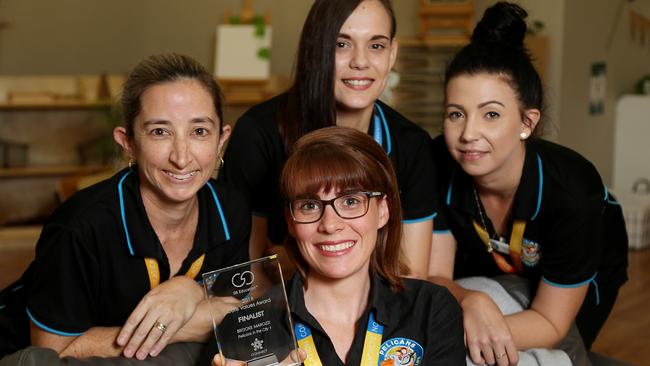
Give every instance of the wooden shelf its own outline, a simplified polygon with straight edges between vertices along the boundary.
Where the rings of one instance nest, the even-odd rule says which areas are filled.
[[[57,166],[53,165],[51,166],[42,166],[26,167],[8,168],[0,169],[0,178],[26,178],[49,177],[57,177],[81,174],[81,175],[94,173],[114,169],[110,166],[98,165],[61,165]]]
[[[399,38],[399,46],[418,47],[447,47],[457,49],[469,44],[469,38],[465,36],[461,35],[441,35],[434,38],[421,38],[417,37],[415,38],[411,37],[407,38]]]
[[[0,103],[0,111],[24,111],[35,110],[39,111],[62,110],[82,110],[105,109],[111,108],[114,104],[109,101],[95,102],[89,102],[78,100],[64,100],[60,101],[37,103],[17,102],[19,103],[6,102]]]

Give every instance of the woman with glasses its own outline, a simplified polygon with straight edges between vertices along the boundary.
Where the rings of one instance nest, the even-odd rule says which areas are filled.
[[[305,365],[462,365],[465,359],[460,307],[444,288],[422,280],[401,278],[400,235],[402,229],[400,199],[392,164],[382,148],[369,135],[350,128],[330,127],[312,132],[299,139],[282,172],[280,186],[286,201],[285,214],[291,236],[287,242],[287,249],[297,267],[297,272],[287,285],[288,299],[298,344],[308,354]],[[300,337],[310,332],[311,337]]]
[[[286,93],[253,107],[238,120],[224,158],[225,163],[218,178],[240,188],[249,198],[252,211],[251,258],[259,257],[271,243],[283,245],[287,235],[287,227],[284,218],[282,200],[278,184],[281,170],[296,141],[306,133],[328,126],[346,126],[371,135],[390,158],[396,173],[401,197],[403,233],[402,245],[411,277],[426,278],[435,206],[434,197],[428,193],[435,181],[428,134],[378,99],[387,82],[389,73],[397,57],[398,45],[395,39],[396,23],[390,0],[316,0],[311,8],[303,27],[297,55],[294,83]]]

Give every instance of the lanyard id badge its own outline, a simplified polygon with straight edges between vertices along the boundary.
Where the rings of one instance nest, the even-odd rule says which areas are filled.
[[[515,220],[512,230],[507,252],[513,264],[509,263],[502,254],[498,253],[503,249],[502,245],[507,245],[506,243],[498,242],[499,247],[495,247],[487,232],[476,220],[472,220],[474,228],[481,240],[486,246],[488,252],[491,253],[498,267],[505,273],[522,273],[523,271],[522,258],[521,260],[523,236],[525,230],[526,222],[525,220]]]
[[[367,329],[365,335],[363,351],[360,366],[377,366],[379,361],[379,356],[383,331],[383,326],[375,322],[374,316],[371,311],[369,315]],[[306,351],[307,357],[303,364],[306,366],[323,366],[311,333],[311,329],[305,324],[296,321],[294,325],[294,329],[298,345],[302,349]]]

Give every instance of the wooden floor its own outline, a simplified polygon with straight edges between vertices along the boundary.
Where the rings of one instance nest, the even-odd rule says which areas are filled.
[[[592,350],[601,354],[635,365],[650,365],[650,250],[629,252],[629,281],[621,290],[618,301],[594,345]],[[34,244],[40,231],[38,227],[26,228],[0,229],[0,289],[5,287],[17,279],[33,258]]]
[[[605,325],[592,347],[593,351],[616,358],[636,366],[650,365],[650,248],[642,251],[630,251],[629,256],[629,267],[628,272],[629,280],[622,288],[616,304]]]

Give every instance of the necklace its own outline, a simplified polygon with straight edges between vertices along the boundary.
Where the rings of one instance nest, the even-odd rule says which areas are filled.
[[[474,184],[472,184],[473,193],[475,201],[476,206],[478,210],[481,221],[482,226],[486,234],[487,233],[488,233],[487,227],[485,219],[483,214],[483,210]],[[488,240],[486,244],[487,250],[490,253],[492,253],[494,249],[492,245],[488,234]]]

